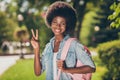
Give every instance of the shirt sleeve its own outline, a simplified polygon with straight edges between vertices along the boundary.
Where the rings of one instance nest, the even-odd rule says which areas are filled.
[[[75,47],[76,45],[75,50],[77,56],[77,60],[78,59],[85,65],[87,65],[93,68],[95,68],[95,66],[94,61],[93,61],[91,56],[85,51],[84,47],[80,42],[76,41]]]
[[[42,65],[42,69],[41,72],[43,73],[45,69],[45,64],[43,63],[45,63],[44,59],[44,55],[43,54],[40,60]]]
[[[41,59],[40,60],[42,65],[42,69],[41,72],[44,72],[46,68],[45,63],[46,65],[45,60],[46,58],[45,57],[47,50],[49,44],[48,43],[42,53]]]

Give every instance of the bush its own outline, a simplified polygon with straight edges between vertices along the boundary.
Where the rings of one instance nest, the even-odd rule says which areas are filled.
[[[103,64],[105,64],[106,68],[107,66],[108,71],[105,75],[104,77],[103,75],[103,80],[118,80],[119,79],[120,80],[120,40],[114,40],[116,41],[112,41],[105,43],[101,43],[103,44],[98,45],[97,49],[99,54],[100,59],[101,59]]]

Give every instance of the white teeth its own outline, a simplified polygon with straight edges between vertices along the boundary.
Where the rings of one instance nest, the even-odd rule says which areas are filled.
[[[60,32],[60,30],[55,30],[56,32]]]

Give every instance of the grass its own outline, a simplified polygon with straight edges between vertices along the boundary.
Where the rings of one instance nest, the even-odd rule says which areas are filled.
[[[93,73],[92,80],[103,80],[102,77],[107,70],[105,66],[106,65],[103,65],[99,57],[98,56],[94,56],[92,57],[94,62],[95,62],[96,67],[96,71],[97,72]]]
[[[33,59],[25,59],[23,60],[18,60],[16,64],[9,68],[4,74],[0,76],[0,80],[45,80],[45,73],[38,77],[35,76],[34,71],[34,67],[33,69],[34,65],[33,67],[34,62],[33,64]],[[106,70],[106,68],[97,63],[101,63],[100,62],[98,58],[99,57],[94,57],[93,59],[94,59],[96,66],[96,72],[94,73],[93,74],[92,80],[102,80],[102,75],[104,75],[104,74]]]
[[[44,78],[45,74],[44,74],[40,76],[39,77],[35,76],[34,72],[33,63],[33,59],[29,59],[27,60],[18,60],[16,64],[9,68],[4,74],[0,76],[0,80],[45,80],[45,76]]]

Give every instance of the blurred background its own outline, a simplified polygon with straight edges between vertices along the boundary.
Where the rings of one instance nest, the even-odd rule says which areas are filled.
[[[46,11],[50,4],[51,4],[56,1],[63,1],[67,2],[73,6],[76,9],[78,18],[76,27],[74,31],[74,35],[79,39],[81,43],[87,46],[90,50],[92,54],[92,57],[96,65],[96,71],[93,75],[92,80],[120,80],[120,0],[0,0],[0,72],[1,70],[0,76],[0,80],[27,80],[25,79],[32,80],[45,80],[45,73],[40,76],[41,77],[36,77],[34,73],[34,64],[33,57],[34,59],[33,50],[30,43],[31,35],[31,29],[39,29],[39,36],[41,51],[41,53],[45,46],[45,45],[53,35],[50,29],[45,25],[44,20]]]

